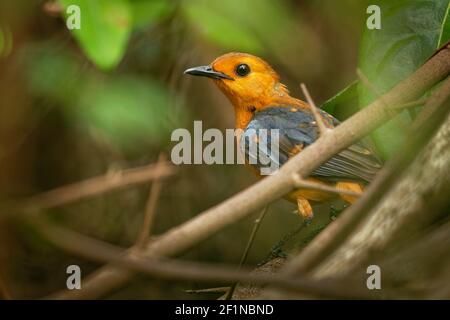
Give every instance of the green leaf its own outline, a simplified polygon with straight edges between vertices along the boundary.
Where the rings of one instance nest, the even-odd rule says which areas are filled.
[[[272,62],[289,69],[292,75],[305,76],[302,70],[310,68],[311,62],[320,55],[317,35],[308,24],[302,23],[302,12],[298,12],[293,6],[292,1],[280,0],[275,1],[271,0],[231,0],[221,1],[199,0],[180,1],[180,8],[191,29],[209,44],[214,45],[224,50],[246,52],[262,56],[269,57]],[[308,55],[298,55],[306,50]]]
[[[218,2],[202,0],[191,0],[182,2],[182,9],[185,16],[189,23],[193,25],[200,34],[210,41],[220,46],[234,50],[257,52],[261,52],[263,47],[249,27],[238,23],[234,16],[230,16],[224,13],[224,7],[233,6],[236,1],[231,0]],[[248,12],[249,16],[253,13]]]
[[[357,99],[358,95],[357,91],[358,83],[359,82],[355,81],[349,85],[334,96],[322,104],[321,109],[331,114],[335,115],[338,108],[342,107],[346,107],[350,104]]]
[[[165,144],[170,137],[171,131],[175,128],[183,125],[187,117],[188,109],[178,105],[176,112],[170,101],[176,93],[170,91],[161,83],[151,78],[133,75],[103,74],[89,68],[82,70],[80,61],[68,49],[58,48],[54,42],[50,42],[32,44],[22,48],[19,57],[23,61],[24,73],[29,90],[35,95],[51,102],[50,106],[59,107],[70,127],[82,129],[78,132],[92,132],[97,134],[90,136],[94,138],[98,137],[125,151],[134,151],[158,144]]]
[[[47,43],[39,43],[39,45],[28,45],[23,48],[20,53],[20,58],[23,64],[25,72],[27,85],[32,93],[38,96],[51,99],[51,100],[60,104],[67,104],[75,97],[79,94],[79,83],[83,82],[84,74],[80,72],[80,68],[71,52],[63,49],[56,51],[57,43],[50,41]]]
[[[132,14],[128,0],[59,0],[65,9],[64,14],[66,19],[68,18],[67,9],[70,5],[77,5],[80,9],[81,28],[72,30],[75,37],[88,58],[94,62],[98,67],[104,70],[108,70],[114,68],[120,61],[124,54],[128,41],[132,27]]]
[[[245,1],[237,0],[218,1],[200,0],[191,0],[182,2],[182,11],[190,24],[208,41],[229,50],[251,52],[255,54],[271,51],[284,52],[289,46],[293,56],[297,50],[304,50],[305,40],[308,40],[305,32],[299,27],[298,16],[293,16],[286,1],[258,0],[249,0]],[[293,32],[296,36],[294,38],[290,36]]]
[[[169,113],[169,93],[165,87],[151,79],[134,76],[121,76],[116,78],[102,79],[92,78],[81,90],[79,100],[70,111],[81,124],[95,130],[112,142],[125,149],[129,150],[134,148],[161,142],[162,139],[166,139],[171,129],[168,125]]]
[[[432,55],[442,42],[446,43],[445,37],[448,37],[448,10],[449,0],[380,0],[369,3],[378,5],[381,9],[381,29],[368,30],[365,26],[359,57],[359,67],[372,84],[377,88],[380,93],[384,93],[416,70]],[[405,111],[373,133],[374,139],[383,156],[386,157],[395,152],[405,139],[405,129],[411,121],[409,114]],[[360,83],[358,87],[360,106],[365,107],[376,98],[372,91]]]
[[[130,0],[130,5],[133,17],[133,22],[135,27],[144,27],[157,21],[159,21],[164,18],[169,14],[170,14],[175,7],[175,3],[171,1],[163,0]]]

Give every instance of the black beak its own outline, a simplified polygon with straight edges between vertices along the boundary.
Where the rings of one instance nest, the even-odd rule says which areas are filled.
[[[184,74],[188,74],[198,76],[203,76],[215,79],[223,79],[234,80],[233,78],[221,72],[214,71],[211,66],[200,66],[196,67],[190,68],[184,71]]]

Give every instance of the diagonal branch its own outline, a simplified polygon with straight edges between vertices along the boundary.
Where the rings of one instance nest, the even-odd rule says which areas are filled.
[[[172,175],[176,172],[176,168],[172,165],[168,163],[162,164],[153,164],[141,167],[108,173],[102,176],[92,178],[69,185],[54,189],[32,197],[25,201],[27,208],[34,210],[47,209],[68,204],[86,198],[90,198],[104,193],[134,185],[142,184],[157,178],[161,179]]]

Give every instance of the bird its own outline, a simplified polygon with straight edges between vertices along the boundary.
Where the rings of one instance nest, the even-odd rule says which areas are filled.
[[[193,67],[184,71],[185,74],[210,78],[225,95],[234,107],[235,121],[235,128],[242,130],[245,139],[257,138],[252,136],[261,129],[277,129],[279,133],[279,165],[283,165],[291,158],[312,144],[320,137],[320,129],[311,106],[306,102],[291,96],[287,86],[280,82],[280,76],[269,64],[261,58],[247,53],[231,52],[220,56],[208,65]],[[358,141],[334,156],[314,170],[307,179],[307,181],[359,193],[363,192],[364,188],[373,178],[382,166],[382,162],[368,144],[362,141]],[[310,221],[314,215],[311,203],[315,204],[330,201],[338,195],[320,190],[314,190],[301,188],[293,191],[286,195],[286,199],[296,204],[299,212],[303,219]],[[318,107],[319,115],[328,128],[334,128],[341,123],[333,116]],[[356,201],[356,197],[348,194],[338,194],[344,202],[351,204]],[[246,146],[242,151],[247,160],[255,154]],[[250,165],[255,168],[261,168],[261,163]],[[263,148],[267,154],[267,148]]]

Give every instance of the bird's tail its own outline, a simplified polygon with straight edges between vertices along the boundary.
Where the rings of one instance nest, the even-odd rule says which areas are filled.
[[[363,187],[361,184],[354,182],[337,182],[336,184],[336,188],[344,190],[352,191],[360,193],[364,192],[363,191]],[[346,202],[352,204],[357,200],[357,197],[350,195],[344,194],[340,194],[340,197]]]

